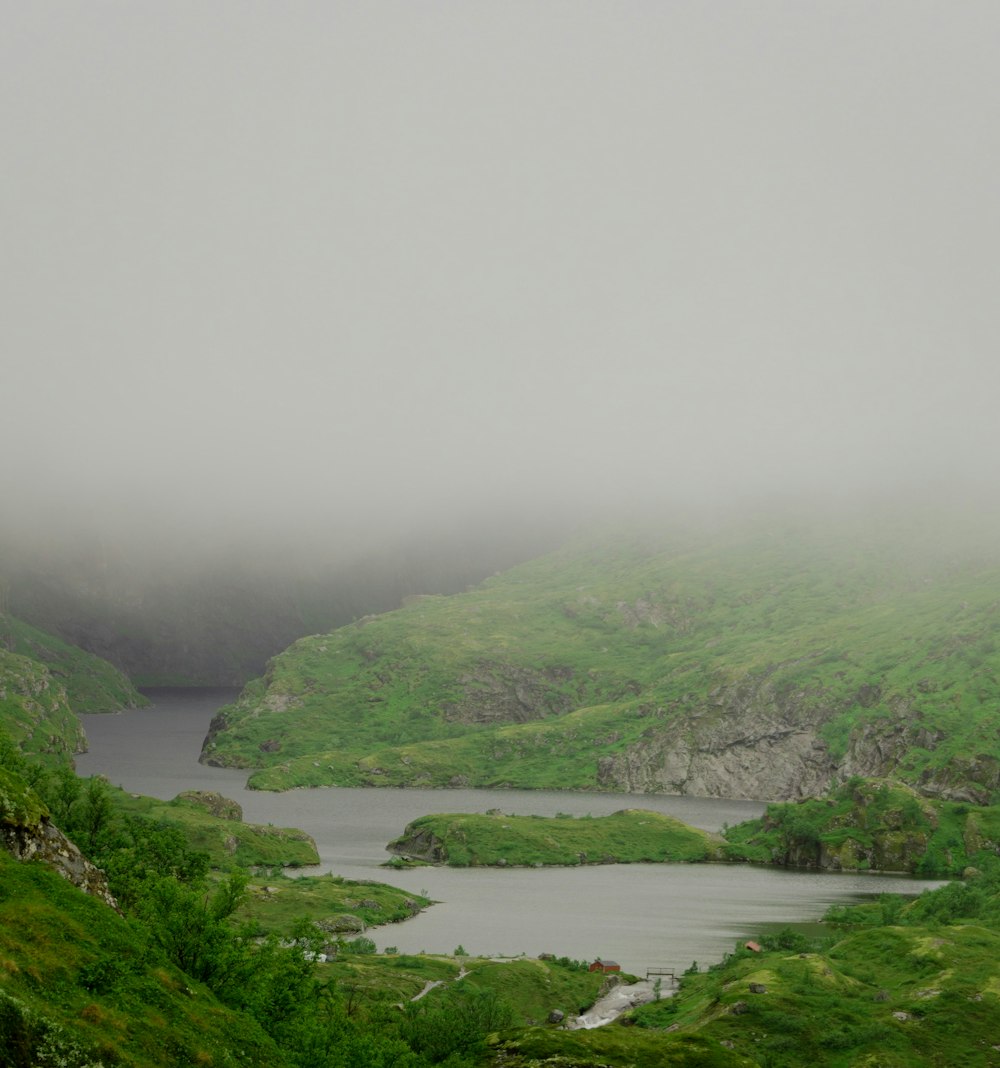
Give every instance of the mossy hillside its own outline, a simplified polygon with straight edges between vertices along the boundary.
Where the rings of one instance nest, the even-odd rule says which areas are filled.
[[[594,788],[596,762],[600,757],[620,753],[663,718],[663,712],[635,702],[579,709],[535,722],[477,730],[453,739],[380,746],[360,755],[356,750],[324,750],[251,773],[247,784],[252,789],[270,790],[329,785],[345,786],[454,787],[561,789],[574,784]]]
[[[498,812],[487,814],[440,814],[423,816],[409,824],[401,836],[386,847],[396,853],[455,866],[526,866],[721,860],[724,843],[719,836],[691,827],[670,816],[645,810],[624,810],[604,817],[568,817],[508,816]]]
[[[70,704],[64,687],[54,679],[46,667],[37,661],[0,649],[0,728],[18,748],[48,764],[70,764],[73,754],[85,749],[86,739],[80,722]]]
[[[163,801],[142,795],[129,794],[117,787],[108,787],[115,810],[123,816],[139,816],[182,831],[189,849],[207,854],[213,867],[226,869],[236,867],[306,866],[320,863],[314,840],[304,832],[296,829],[244,823],[241,818],[233,819],[215,815],[197,798],[181,795],[169,801]]]
[[[564,959],[543,959],[539,958],[497,959],[460,955],[449,957],[423,955],[355,954],[347,952],[340,955],[324,969],[341,989],[349,990],[361,1004],[370,1006],[388,1000],[401,1004],[418,997],[431,1005],[455,990],[498,998],[512,1009],[514,1026],[529,1026],[544,1023],[553,1009],[571,1015],[592,1004],[598,995],[605,977],[588,971],[584,963]],[[430,983],[439,985],[428,989]]]
[[[276,871],[250,879],[246,901],[236,914],[238,920],[251,923],[259,933],[289,937],[295,932],[298,922],[304,919],[322,926],[331,936],[342,935],[347,938],[364,931],[367,927],[399,922],[411,917],[433,903],[427,897],[410,893],[380,882],[347,880],[335,875],[289,877]]]
[[[466,988],[502,998],[513,1009],[516,1026],[531,1026],[544,1024],[553,1010],[557,1010],[569,1017],[592,1005],[599,995],[605,980],[605,975],[590,972],[586,963],[569,960],[565,958],[549,959],[527,957],[516,960],[464,959],[463,966],[468,973],[461,981]]]
[[[388,1005],[401,1006],[419,996],[432,984],[453,984],[463,970],[465,958],[423,954],[399,954],[355,953],[345,944],[335,958],[323,966],[324,975],[333,980],[362,1011],[371,1011],[374,1007]]]
[[[997,883],[994,877],[927,892],[910,905],[899,897],[856,908],[838,908],[833,918],[846,930],[813,947],[789,931],[765,941],[765,952],[756,954],[742,948],[706,972],[685,975],[675,997],[634,1010],[630,1018],[641,1026],[660,1030],[667,1027],[712,1038],[770,1068],[797,1068],[804,1063],[822,1066],[873,1065],[901,1068],[960,1064],[985,1066],[995,1064],[994,1036],[1000,989]]]
[[[666,1034],[611,1025],[587,1031],[568,1031],[539,1028],[528,1029],[511,1036],[498,1036],[494,1043],[498,1061],[509,1068],[618,1068],[762,1068],[762,1062],[728,1049],[712,1038],[698,1034]]]
[[[16,862],[0,848],[0,1047],[11,1066],[40,1062],[18,1059],[20,1049],[28,1058],[45,1049],[53,1064],[81,1065],[102,1063],[171,1068],[179,1064],[280,1065],[287,1063],[278,1049],[250,1018],[225,1008],[208,990],[171,966],[158,961],[151,964],[144,936],[131,924],[100,902],[84,894],[41,864]]]
[[[21,777],[5,767],[0,766],[0,823],[13,827],[32,829],[36,827],[43,818],[49,815],[47,807]]]
[[[11,616],[0,613],[0,727],[18,747],[50,764],[71,763],[73,754],[86,750],[86,740],[78,713],[108,711],[145,704],[145,700],[125,677],[110,664]]]
[[[769,805],[763,817],[726,829],[729,857],[791,866],[852,870],[902,871],[927,875],[957,875],[1000,851],[1000,806],[981,807],[926,798],[904,784],[889,781],[853,779],[824,798]]]
[[[64,688],[73,711],[79,714],[109,712],[146,706],[149,702],[135,688],[131,681],[109,662],[12,616],[0,614],[0,643],[11,652],[27,657],[44,665],[54,680]]]
[[[464,594],[417,599],[400,610],[294,644],[221,715],[205,747],[204,760],[263,769],[252,781],[261,788],[364,782],[493,785],[501,778],[519,786],[618,787],[598,776],[599,760],[641,753],[666,731],[709,738],[717,728],[765,711],[791,729],[816,731],[834,766],[875,762],[863,745],[868,736],[891,739],[879,748],[888,766],[876,770],[942,793],[963,784],[986,800],[1000,783],[1000,742],[992,725],[992,710],[1000,699],[1000,569],[994,556],[947,554],[885,538],[826,538],[794,532],[758,532],[740,537],[664,544],[629,542],[577,545],[507,572]],[[539,751],[536,766],[519,772],[520,753]]]

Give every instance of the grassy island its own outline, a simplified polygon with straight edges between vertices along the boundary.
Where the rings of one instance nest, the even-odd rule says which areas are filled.
[[[651,811],[629,808],[604,817],[575,817],[563,815],[552,817],[505,815],[495,810],[485,814],[431,814],[415,820],[387,848],[396,854],[453,866],[523,866],[576,865],[592,863],[687,862],[724,859],[724,843],[721,837],[689,826],[672,817]]]

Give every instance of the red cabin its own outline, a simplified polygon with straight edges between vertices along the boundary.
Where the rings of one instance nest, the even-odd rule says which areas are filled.
[[[597,959],[589,967],[590,972],[599,972],[609,973],[621,971],[621,967],[617,962],[606,960]]]

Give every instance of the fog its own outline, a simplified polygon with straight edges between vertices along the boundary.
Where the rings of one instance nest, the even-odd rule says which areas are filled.
[[[990,2],[510,2],[251,3],[230,1],[141,3],[6,3],[0,51],[0,116],[4,128],[0,483],[5,521],[38,536],[81,529],[198,531],[200,537],[335,537],[356,543],[529,521],[544,529],[657,504],[676,510],[914,494],[932,505],[942,492],[993,493],[998,441],[998,41],[1000,5]]]

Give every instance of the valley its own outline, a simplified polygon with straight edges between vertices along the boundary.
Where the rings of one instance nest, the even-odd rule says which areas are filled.
[[[933,1064],[947,1044],[934,998],[988,1002],[1000,987],[982,950],[994,935],[1000,843],[995,783],[1000,737],[994,721],[1000,568],[987,548],[944,550],[934,538],[853,540],[829,533],[744,528],[707,541],[679,533],[578,541],[460,593],[410,598],[401,608],[296,641],[242,688],[136,690],[109,665],[7,615],[2,700],[4,834],[26,858],[35,829],[61,826],[106,869],[116,903],[144,927],[164,966],[154,975],[132,966],[112,977],[97,948],[84,944],[68,970],[84,991],[56,1003],[32,990],[26,946],[8,934],[3,949],[7,1039],[82,1066],[95,1056],[165,1066],[182,1056],[222,1064],[241,1015],[253,1021],[250,1063],[375,1065],[393,1047],[423,1064],[648,1064],[795,1065],[795,1047],[779,1041],[789,1018],[829,1011],[810,1058],[837,1068],[881,1043],[908,1065]],[[624,1013],[632,1027],[569,1032],[544,1018],[589,991],[585,961],[611,957],[628,973],[686,972],[676,995]],[[168,966],[202,984],[216,1024],[194,1023],[171,1001],[177,1045],[156,1052],[148,1031],[124,1038],[121,1022],[134,1012],[158,1028],[150,983],[180,989]],[[36,872],[18,892],[52,931],[73,902]],[[466,1046],[437,1047],[432,1037],[458,1012],[472,1027]],[[865,971],[865,953],[890,937],[900,950],[899,966]],[[961,1048],[981,1047],[985,1031],[973,1012]],[[420,1008],[390,1011],[386,999],[421,993]],[[256,977],[239,991],[224,979],[229,966]],[[824,976],[821,995],[805,990],[813,975]],[[264,1010],[264,990],[288,1009]],[[124,933],[105,933],[134,957]]]

